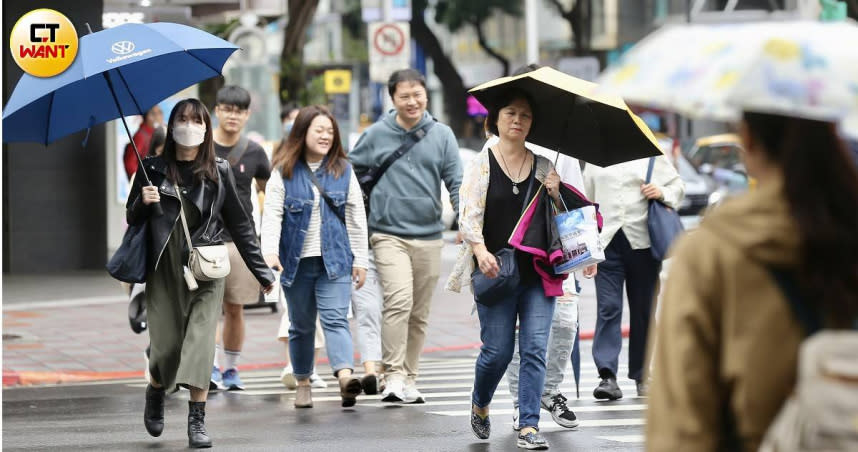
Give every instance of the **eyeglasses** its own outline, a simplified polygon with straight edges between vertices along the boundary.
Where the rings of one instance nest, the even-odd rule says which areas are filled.
[[[228,115],[241,116],[247,113],[249,109],[243,109],[233,106],[217,106],[218,111],[219,111],[223,114]]]

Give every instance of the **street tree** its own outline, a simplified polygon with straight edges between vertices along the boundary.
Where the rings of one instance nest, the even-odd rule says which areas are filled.
[[[445,24],[452,32],[456,32],[466,26],[472,26],[477,35],[478,43],[485,53],[499,62],[502,67],[502,74],[507,77],[510,73],[510,59],[501,53],[491,45],[486,38],[484,27],[486,21],[492,17],[495,12],[500,12],[519,18],[522,14],[522,4],[520,0],[470,0],[466,1],[454,0],[439,0],[436,6],[436,22]]]
[[[581,56],[588,55],[591,51],[592,21],[592,0],[573,0],[569,1],[559,0],[545,0],[557,10],[559,15],[565,19],[569,24],[572,34],[572,44],[576,55]]]
[[[428,0],[411,0],[412,10],[410,25],[412,37],[432,60],[435,74],[442,81],[442,94],[446,113],[449,120],[449,125],[457,136],[461,136],[465,125],[468,120],[466,102],[468,94],[462,78],[449,56],[445,53],[441,43],[425,21],[424,13],[428,5]]]
[[[301,103],[306,103],[308,94],[307,92],[303,50],[306,40],[307,30],[313,21],[319,0],[288,0],[288,22],[284,32],[284,40],[280,64],[280,94],[281,102],[294,101]]]

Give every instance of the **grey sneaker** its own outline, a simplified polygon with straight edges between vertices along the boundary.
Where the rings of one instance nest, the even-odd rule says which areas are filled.
[[[531,450],[545,450],[550,449],[547,440],[542,435],[537,432],[528,432],[526,435],[519,434],[517,440],[517,447],[519,448]]]
[[[541,399],[541,404],[542,408],[550,412],[555,423],[565,428],[574,428],[578,427],[579,423],[576,416],[573,411],[568,408],[566,404],[567,398],[560,393],[558,393],[552,397],[544,396]]]

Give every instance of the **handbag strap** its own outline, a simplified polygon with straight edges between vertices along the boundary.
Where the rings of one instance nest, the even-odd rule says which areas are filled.
[[[531,195],[535,177],[536,162],[536,158],[531,151],[530,153],[533,158],[532,168],[531,168],[528,186],[524,198],[520,216],[523,215],[530,201],[530,195]]]
[[[403,156],[416,144],[427,135],[430,130],[434,125],[436,121],[434,119],[415,131],[407,133],[405,142],[391,154],[387,157],[377,169],[369,171],[360,178],[360,182],[363,189],[368,192],[372,190],[389,167],[397,160]]]
[[[173,185],[180,203],[180,216],[186,240],[189,250],[193,248],[193,247],[186,218],[184,213],[183,204],[182,198],[177,184],[174,183]]]
[[[648,165],[647,175],[646,176],[645,183],[648,184],[650,183],[655,163],[655,157],[650,157]]]
[[[319,192],[321,197],[325,200],[329,207],[334,213],[343,223],[345,226],[346,222],[344,215],[339,212],[339,210],[332,200],[327,194],[320,184],[313,171],[310,169],[308,164],[304,160],[304,164],[310,176],[311,181]]]

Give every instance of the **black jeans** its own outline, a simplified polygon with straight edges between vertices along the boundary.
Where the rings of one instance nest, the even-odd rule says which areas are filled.
[[[629,358],[629,378],[638,381],[642,380],[647,337],[652,305],[656,292],[661,266],[661,262],[653,258],[649,249],[633,250],[622,230],[619,230],[605,250],[606,260],[598,265],[598,272],[595,278],[597,297],[598,314],[592,351],[594,360],[601,377],[605,377],[608,371],[616,377],[618,369],[618,359],[622,346],[621,326],[623,303],[622,289],[625,281],[630,313]]]

